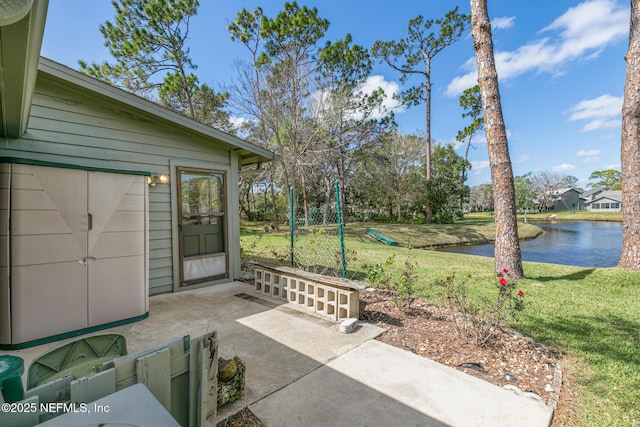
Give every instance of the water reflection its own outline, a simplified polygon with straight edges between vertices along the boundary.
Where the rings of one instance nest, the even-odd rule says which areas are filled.
[[[556,222],[542,221],[531,222],[546,230],[542,235],[533,240],[521,242],[522,260],[588,267],[611,267],[617,265],[621,254],[622,236],[622,224],[617,222],[581,221],[560,221]],[[447,248],[441,249],[443,251],[494,257],[494,244],[479,245]]]

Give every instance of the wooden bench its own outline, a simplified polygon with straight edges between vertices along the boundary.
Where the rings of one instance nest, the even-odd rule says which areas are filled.
[[[297,305],[331,320],[338,322],[351,318],[359,318],[359,292],[369,286],[365,283],[358,281],[316,274],[293,268],[281,266],[275,266],[257,262],[253,262],[255,273],[255,286],[256,292]]]

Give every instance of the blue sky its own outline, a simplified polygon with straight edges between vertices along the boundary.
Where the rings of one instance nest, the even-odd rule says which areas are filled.
[[[544,171],[577,176],[580,185],[586,186],[591,171],[620,167],[621,110],[625,73],[624,55],[627,49],[629,25],[628,0],[562,0],[542,2],[504,0],[488,0],[489,12],[492,21],[494,44],[504,114],[514,175]],[[396,40],[406,35],[407,21],[418,15],[437,20],[458,4],[462,12],[468,13],[470,2],[398,0],[392,2],[377,0],[300,0],[297,4],[317,7],[320,16],[331,22],[326,39],[337,40],[349,32],[357,44],[369,47],[377,40]],[[192,19],[189,46],[199,80],[219,89],[232,82],[232,62],[246,58],[247,52],[241,44],[231,42],[226,27],[242,7],[251,10],[260,5],[268,16],[275,16],[282,8],[285,1],[224,1],[200,0],[199,14]],[[115,16],[110,0],[50,0],[42,51],[43,56],[76,69],[80,60],[100,62],[110,59],[98,26]],[[462,119],[458,98],[463,90],[475,84],[475,60],[470,32],[464,38],[435,57],[432,64],[433,101],[432,106],[432,136],[437,142],[454,143],[457,132],[468,125],[468,119]],[[487,150],[484,132],[479,132],[469,156],[473,166],[469,178],[470,186],[490,182]],[[396,118],[403,133],[423,132],[425,124],[424,105],[396,111]],[[399,89],[398,75],[382,63],[375,67],[370,85],[383,87],[389,95]]]

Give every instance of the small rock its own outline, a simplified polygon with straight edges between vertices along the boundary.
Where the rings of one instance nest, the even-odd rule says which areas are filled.
[[[531,392],[526,392],[522,395],[529,398],[530,398],[539,402],[543,404],[545,403],[543,398],[542,397],[535,393]]]
[[[545,387],[545,392],[551,392],[553,391],[553,387],[549,384],[546,384]]]
[[[524,393],[519,388],[513,385],[509,384],[503,386],[504,389],[509,390],[517,394],[517,395],[521,395]]]
[[[245,390],[245,376],[246,364],[237,356],[232,359],[234,367],[235,367],[233,376],[226,382],[221,381],[221,377],[219,376],[217,384],[217,406],[219,407],[223,405],[234,401],[243,397]],[[224,363],[228,370],[230,371],[229,363],[225,363],[224,359],[219,359],[219,366]],[[222,370],[224,373],[225,369]]]
[[[517,380],[516,376],[510,373],[505,373],[503,377],[508,381],[513,382]]]
[[[471,369],[475,370],[479,372],[484,373],[485,371],[481,363],[477,362],[469,362],[459,365],[459,367]]]
[[[218,368],[218,380],[221,382],[227,382],[233,378],[236,373],[237,369],[237,364],[235,359],[231,359],[225,360],[220,357]]]
[[[349,318],[345,320],[340,324],[340,332],[346,334],[350,333],[354,331],[358,325],[358,319],[354,318]]]

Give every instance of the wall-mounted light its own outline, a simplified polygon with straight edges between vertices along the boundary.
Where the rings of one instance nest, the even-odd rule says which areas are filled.
[[[168,184],[170,180],[168,174],[151,174],[153,175],[147,177],[147,184],[153,187],[157,184]]]

